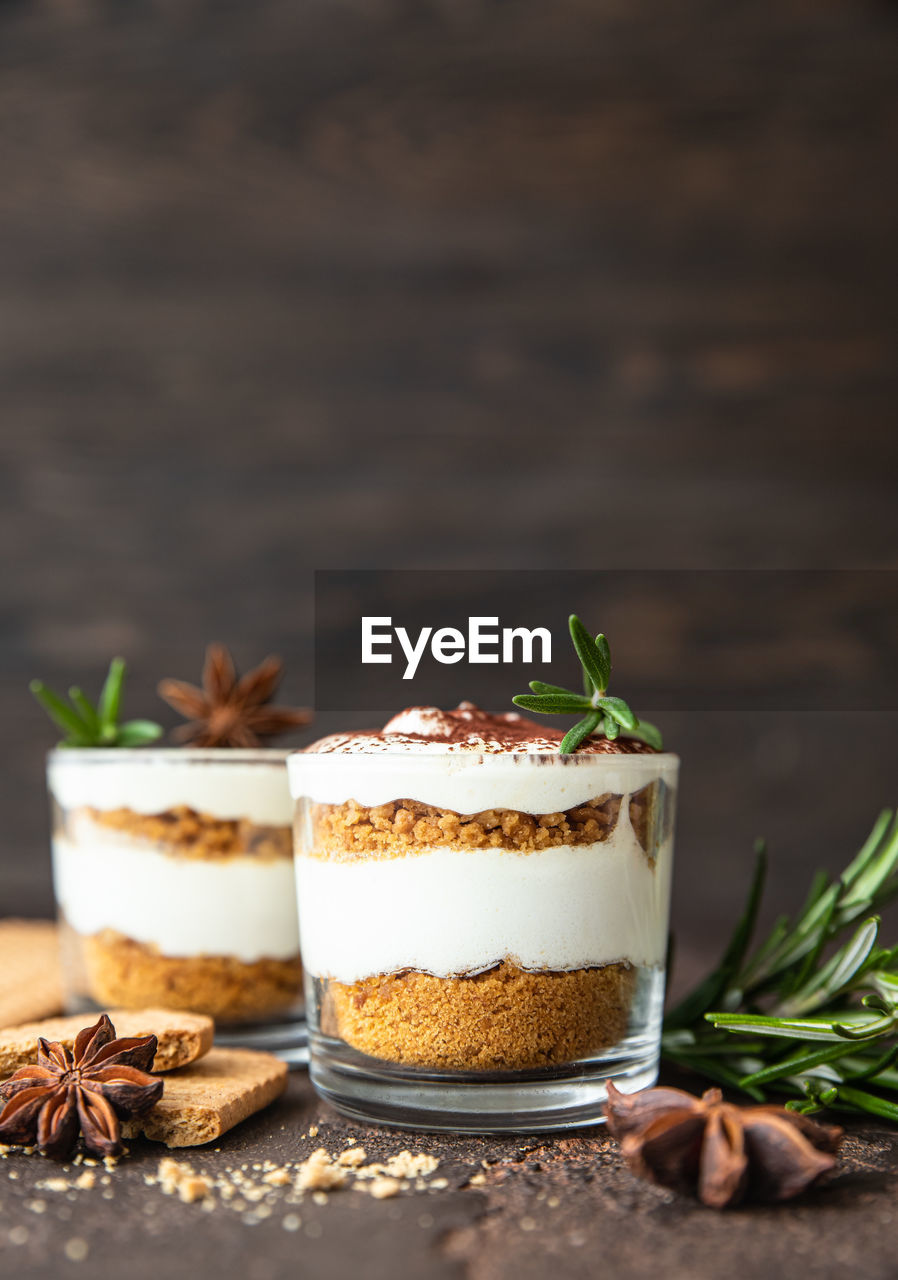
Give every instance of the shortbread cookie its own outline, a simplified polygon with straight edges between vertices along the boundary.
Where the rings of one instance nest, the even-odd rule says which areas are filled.
[[[156,1072],[167,1072],[191,1063],[211,1050],[215,1025],[210,1017],[162,1009],[124,1010],[110,1008],[107,1012],[118,1037],[142,1037],[152,1034],[157,1036],[158,1044],[152,1070]],[[33,1022],[0,1031],[0,1079],[7,1077],[20,1067],[36,1061],[39,1037],[73,1047],[77,1033],[97,1019],[100,1014],[82,1013],[76,1015]]]
[[[0,1028],[60,1013],[64,1006],[56,925],[49,921],[7,919],[0,921],[0,968],[4,976],[0,991]]]
[[[284,1092],[287,1080],[287,1065],[272,1055],[254,1050],[213,1048],[203,1059],[166,1076],[162,1098],[145,1117],[124,1122],[122,1127],[123,1137],[134,1138],[141,1134],[152,1140],[163,1142],[170,1148],[200,1145],[214,1140],[242,1121],[271,1103]]]

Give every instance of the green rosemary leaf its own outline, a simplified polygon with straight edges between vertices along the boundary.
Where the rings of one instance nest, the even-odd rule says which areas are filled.
[[[572,754],[581,744],[598,726],[601,715],[598,711],[592,711],[585,716],[567,732],[560,745],[560,754]]]
[[[96,709],[78,687],[71,687],[69,691],[69,697],[85,724],[90,735],[95,736],[99,731],[99,717]]]
[[[90,739],[90,729],[76,709],[67,704],[63,699],[40,680],[31,680],[29,687],[31,692],[57,726],[70,737],[80,739]]]
[[[598,633],[595,638],[595,644],[599,659],[600,668],[603,673],[605,678],[603,687],[607,688],[610,678],[611,670],[612,666],[609,642],[603,633]]]
[[[572,640],[581,663],[598,694],[604,694],[611,672],[605,670],[596,642],[589,633],[577,615],[571,614],[569,620],[569,627]]]
[[[853,885],[871,860],[883,846],[892,823],[893,815],[891,810],[884,809],[879,814],[865,842],[855,857],[842,874],[842,882],[847,886]]]
[[[559,714],[588,711],[592,708],[589,700],[584,696],[571,693],[557,694],[546,694],[517,695],[512,700],[514,704],[528,710],[545,714]]]
[[[100,699],[99,707],[95,708],[78,687],[70,689],[71,706],[39,680],[32,681],[30,687],[37,700],[66,735],[59,746],[66,748],[88,748],[143,745],[159,738],[163,733],[162,727],[148,720],[134,720],[120,727],[118,720],[125,667],[123,659],[112,660]]]
[[[838,1044],[829,1045],[825,1048],[793,1055],[744,1077],[740,1082],[743,1087],[747,1085],[764,1085],[785,1077],[796,1076],[819,1065],[846,1058],[856,1050],[851,1043],[843,1041]]]
[[[850,1069],[844,1077],[846,1081],[875,1080],[879,1082],[888,1078],[888,1072],[898,1057],[898,1044],[894,1044],[873,1060],[864,1062],[847,1058],[844,1065]]]
[[[886,1100],[862,1090],[847,1086],[841,1085],[837,1087],[836,1094],[839,1102],[847,1103],[861,1111],[898,1123],[898,1104]]]
[[[898,867],[898,819],[881,838],[852,881],[848,881],[850,887],[841,904],[841,915],[848,920],[865,911]]]
[[[627,731],[625,736],[643,741],[658,752],[663,749],[663,743],[662,736],[657,727],[644,720],[639,720],[636,727]]]
[[[872,1021],[860,1022],[849,1022],[841,1021],[832,1023],[833,1031],[843,1037],[853,1040],[869,1040],[888,1033],[894,1032],[896,1028],[896,1013],[888,1012],[881,1017]]]
[[[595,699],[594,705],[616,720],[619,725],[626,730],[632,730],[638,728],[639,722],[625,701],[617,697],[602,696]]]
[[[680,1002],[664,1021],[667,1028],[678,1028],[688,1026],[719,1002],[738,972],[754,930],[766,880],[767,868],[767,858],[765,845],[761,841],[756,849],[756,863],[746,906],[735,928],[720,963],[694,991]]]
[[[849,1027],[848,1023],[837,1024],[826,1018],[790,1019],[773,1016],[723,1012],[704,1014],[705,1018],[715,1027],[734,1033],[746,1032],[777,1037],[834,1042],[857,1037],[866,1037],[875,1024],[868,1021],[857,1027]]]
[[[125,670],[125,661],[120,658],[114,658],[111,662],[98,704],[98,711],[101,729],[104,736],[114,729],[118,721]]]
[[[788,999],[779,1004],[778,1011],[785,1016],[800,1016],[829,1002],[844,989],[864,966],[874,948],[880,924],[879,917],[873,917],[862,925],[845,945],[833,954],[829,961],[792,994]]]
[[[118,728],[116,740],[116,745],[122,747],[132,747],[141,746],[157,740],[161,736],[163,731],[161,726],[148,720],[134,720],[125,723]]]
[[[598,711],[599,715],[588,731],[579,724],[565,736],[562,749],[566,754],[575,749],[570,743],[580,744],[589,733],[600,733],[610,740],[618,738],[622,731],[628,737],[642,741],[658,752],[663,749],[661,734],[655,726],[639,720],[626,701],[618,697],[610,696],[606,692],[611,672],[610,648],[606,638],[601,632],[593,639],[577,615],[570,615],[569,622],[571,637],[581,665],[584,693],[580,695],[563,687],[538,680],[529,681],[531,693],[513,697],[514,704],[527,710],[543,714],[581,714]]]

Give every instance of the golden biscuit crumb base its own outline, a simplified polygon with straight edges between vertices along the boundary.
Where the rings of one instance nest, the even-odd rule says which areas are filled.
[[[528,971],[506,960],[485,973],[447,979],[417,971],[371,977],[349,985],[326,979],[322,984],[321,1031],[372,1057],[402,1065],[477,1071],[534,1068],[574,1062],[620,1041],[626,1033],[638,974],[628,961],[570,971]]]
[[[350,799],[339,806],[316,803],[311,806],[312,846],[310,854],[336,861],[399,857],[440,847],[467,849],[496,848],[525,853],[556,846],[594,844],[608,840],[617,824],[623,796],[610,794],[563,812],[531,814],[516,810],[491,809],[467,816],[406,798],[367,808]],[[629,811],[635,834],[644,851],[648,846],[650,805],[644,800],[644,789],[630,798]]]
[[[105,830],[120,832],[135,840],[147,843],[180,858],[217,861],[237,857],[252,857],[262,861],[292,858],[292,832],[290,826],[272,826],[255,824],[246,819],[221,819],[194,810],[186,806],[177,806],[160,814],[144,815],[127,808],[104,810],[87,807],[70,813],[68,821],[77,827],[79,819],[85,818]],[[68,825],[64,816],[63,825]]]
[[[160,954],[157,949],[110,930],[91,936],[74,935],[74,942],[80,950],[79,965],[83,990],[79,992],[100,1006],[115,1005],[137,1009],[151,1005],[202,1013],[222,1022],[243,1022],[275,1015],[288,1015],[300,1006],[302,991],[302,968],[299,955],[285,960],[266,958],[248,963],[231,956],[172,957]]]

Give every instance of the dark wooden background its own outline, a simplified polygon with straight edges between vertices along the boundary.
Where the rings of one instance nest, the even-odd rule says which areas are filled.
[[[159,714],[152,689],[159,674],[194,675],[207,639],[228,640],[245,666],[274,647],[291,659],[286,695],[310,699],[312,568],[895,568],[898,563],[896,391],[898,154],[898,10],[874,0],[662,5],[604,0],[403,3],[399,0],[24,4],[0,3],[0,534],[1,914],[51,909],[41,766],[51,734],[25,689],[29,676],[95,687],[112,652],[129,656],[133,713]],[[777,856],[774,888],[799,895],[814,864],[846,858],[880,805],[898,800],[896,714],[843,707],[832,713],[674,717],[667,728],[685,760],[675,918],[687,973],[712,955],[743,892],[752,836],[765,831]],[[658,603],[647,597],[633,628],[657,625]]]

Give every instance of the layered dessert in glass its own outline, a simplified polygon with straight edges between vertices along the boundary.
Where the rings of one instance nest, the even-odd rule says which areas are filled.
[[[591,738],[573,755],[560,755],[561,734],[513,714],[492,715],[464,702],[454,711],[410,707],[376,733],[333,734],[289,758],[291,788],[297,800],[296,871],[314,1083],[331,1102],[352,1115],[396,1123],[472,1130],[566,1126],[600,1119],[607,1078],[631,1090],[652,1083],[657,1071],[671,870],[677,759],[630,738]]]
[[[284,751],[271,749],[93,749],[56,749],[48,759],[54,881],[63,938],[69,1008],[162,1006],[206,1012],[225,1024],[264,1023],[291,1017],[301,1010],[301,971],[291,837],[292,804],[287,783]]]

